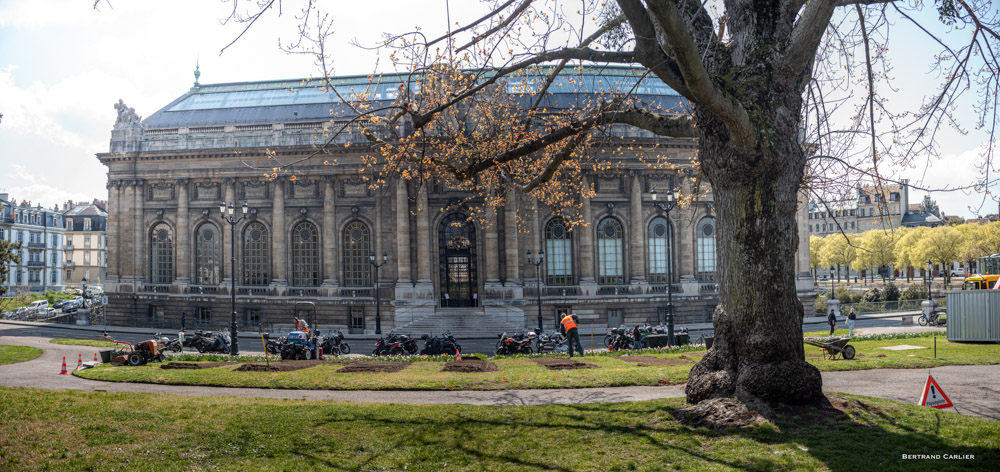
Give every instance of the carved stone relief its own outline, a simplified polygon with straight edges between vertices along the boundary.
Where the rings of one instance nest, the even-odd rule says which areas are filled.
[[[240,193],[240,199],[244,200],[255,199],[266,199],[270,198],[269,186],[268,186],[267,182],[259,181],[246,181],[241,182]]]
[[[147,200],[151,201],[162,200],[173,200],[175,197],[175,183],[152,183],[147,188]]]
[[[194,185],[193,198],[194,201],[211,201],[216,202],[222,199],[221,196],[221,188],[218,182],[199,182]]]

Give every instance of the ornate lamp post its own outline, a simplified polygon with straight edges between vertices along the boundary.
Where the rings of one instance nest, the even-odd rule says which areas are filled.
[[[928,288],[928,301],[932,301],[931,292],[932,281],[933,277],[932,274],[933,264],[931,260],[929,259],[926,264],[925,278],[925,282]]]
[[[532,253],[530,249],[527,252],[527,262],[535,266],[536,270],[537,296],[538,318],[538,333],[543,332],[543,323],[541,299],[541,291],[540,287],[541,283],[540,274],[540,266],[544,260],[544,250],[539,250],[537,261],[532,261]]]
[[[235,233],[235,226],[247,217],[249,210],[247,203],[244,201],[242,205],[242,214],[237,218],[234,216],[235,210],[233,203],[220,202],[219,208],[223,220],[231,225],[231,327],[231,355],[235,356],[239,355],[237,331],[238,331],[236,318],[237,314],[236,309],[236,282],[237,276],[235,270],[235,248],[236,244]]]
[[[831,285],[831,297],[829,298],[833,299],[836,298],[835,287],[836,280],[834,278],[834,270],[835,270],[834,266],[831,266],[830,269],[831,275],[830,273]]]
[[[370,252],[369,256],[369,260],[375,271],[375,285],[376,307],[376,327],[375,334],[381,334],[380,304],[379,281],[378,269],[387,263],[387,253],[383,251],[382,258],[382,263],[380,264],[376,263],[376,257],[374,252]]]
[[[667,220],[667,234],[668,238],[667,243],[667,291],[668,298],[667,313],[668,335],[668,345],[676,345],[675,341],[674,324],[674,315],[672,301],[672,233],[669,229],[670,211],[677,206],[678,192],[672,189],[668,191],[665,202],[657,202],[657,193],[654,188],[651,193],[654,202],[653,205],[662,213],[664,213]]]

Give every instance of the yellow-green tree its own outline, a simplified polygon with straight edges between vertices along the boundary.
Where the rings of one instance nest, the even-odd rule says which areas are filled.
[[[995,254],[1000,254],[1000,221],[980,225],[980,230],[978,234],[978,246],[980,253],[977,257]]]
[[[854,261],[857,254],[855,246],[853,242],[854,236],[849,234],[833,233],[824,238],[823,246],[820,253],[821,255],[820,259],[823,267],[830,266],[836,267],[837,276],[838,282],[840,279],[840,266],[850,267]]]
[[[821,250],[825,242],[825,238],[817,237],[819,236],[810,235],[809,242],[810,266],[813,272],[814,281],[815,280],[818,268],[822,266]]]
[[[920,247],[920,240],[926,236],[927,227],[915,227],[913,228],[905,228],[901,230],[899,242],[897,244],[895,264],[899,267],[905,270],[908,283],[913,275],[913,267],[918,267],[923,265],[923,257]]]
[[[982,242],[987,235],[985,234],[986,226],[974,224],[962,224],[953,227],[957,232],[960,237],[958,259],[966,267],[971,267],[971,264],[975,262],[976,258],[983,256]]]
[[[899,238],[898,230],[887,230],[877,229],[863,233],[858,240],[858,249],[855,264],[856,268],[863,268],[880,269],[884,283],[888,267],[895,261],[895,246]],[[874,272],[869,276],[873,280]]]
[[[923,258],[931,261],[935,264],[939,264],[946,269],[950,264],[958,259],[960,254],[961,240],[961,235],[954,227],[944,226],[934,228],[930,228],[927,232],[926,237],[921,240],[920,250]],[[950,271],[944,270],[945,284],[950,283]]]

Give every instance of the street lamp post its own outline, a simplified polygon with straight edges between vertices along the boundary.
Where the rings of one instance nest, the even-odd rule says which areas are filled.
[[[376,325],[375,334],[381,334],[380,302],[379,281],[378,269],[387,263],[387,253],[383,251],[382,258],[382,263],[380,264],[376,263],[376,257],[374,252],[370,252],[369,256],[369,260],[375,271],[375,284],[376,306]]]
[[[654,188],[651,193],[654,205],[658,210],[666,215],[667,225],[667,250],[667,284],[666,291],[668,298],[667,313],[668,335],[668,345],[675,346],[674,317],[672,299],[672,233],[670,230],[670,212],[677,204],[678,196],[678,192],[672,189],[668,191],[665,202],[657,202],[657,193]]]
[[[830,273],[831,287],[831,294],[830,299],[834,299],[836,298],[835,287],[836,280],[834,278],[834,270],[835,270],[834,266],[831,266],[830,269],[831,275]]]
[[[932,273],[933,265],[931,260],[929,259],[926,264],[925,279],[928,289],[928,301],[932,300],[931,294],[932,278]]]
[[[234,356],[239,355],[238,340],[238,331],[236,318],[237,314],[236,309],[236,282],[237,276],[235,270],[235,248],[236,244],[235,233],[235,226],[240,222],[246,218],[249,210],[247,203],[244,201],[242,205],[242,214],[237,218],[234,216],[235,210],[233,203],[220,202],[220,213],[223,220],[231,225],[231,334],[231,347],[230,354]]]
[[[530,249],[527,252],[527,262],[535,266],[536,268],[537,297],[538,317],[537,321],[538,323],[538,333],[541,334],[543,330],[543,321],[541,299],[541,290],[540,267],[544,260],[544,250],[539,250],[537,261],[532,261],[532,253]]]

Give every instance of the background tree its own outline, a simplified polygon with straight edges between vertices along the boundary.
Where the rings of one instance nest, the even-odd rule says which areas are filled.
[[[11,263],[16,264],[21,264],[20,250],[22,246],[20,242],[15,243],[7,240],[0,239],[0,295],[5,294],[7,289],[4,284],[9,276],[10,267]]]
[[[928,59],[945,78],[925,106],[905,111],[891,109],[882,92],[890,70],[884,53],[890,30],[907,25],[926,32],[937,29],[916,19],[924,3],[815,0],[790,2],[733,0],[721,4],[682,0],[625,0],[570,3],[523,0],[493,1],[490,13],[435,38],[420,32],[391,36],[380,46],[390,49],[395,68],[419,75],[402,89],[394,105],[380,109],[370,101],[354,106],[366,135],[379,146],[369,165],[378,166],[374,186],[391,176],[452,182],[489,204],[502,205],[512,191],[527,192],[560,210],[593,189],[579,185],[581,174],[615,161],[616,156],[594,156],[591,139],[620,125],[630,125],[667,137],[697,138],[699,179],[711,185],[718,225],[719,301],[713,317],[715,345],[690,372],[686,392],[688,403],[707,403],[690,412],[696,416],[748,405],[765,413],[773,403],[825,404],[818,370],[805,362],[801,339],[803,311],[794,287],[794,256],[798,241],[795,217],[808,165],[811,176],[827,176],[822,161],[878,176],[881,162],[908,163],[912,158],[934,153],[936,134],[973,81],[977,84],[977,111],[982,120],[994,120],[999,20],[990,3],[939,0],[936,13],[940,21],[962,32],[960,38],[936,36],[943,52]],[[643,67],[645,75],[668,85],[690,103],[683,109],[655,110],[631,98],[634,87],[618,87],[574,109],[553,113],[543,105],[547,89],[572,64],[623,64]],[[526,106],[511,106],[499,86],[519,83]],[[856,106],[843,126],[833,114],[847,102]],[[274,2],[251,3],[266,13]],[[803,150],[802,137],[810,142],[810,156]],[[860,86],[856,102],[844,101]],[[243,20],[250,25],[260,16],[246,15]],[[396,134],[382,139],[375,129]],[[307,2],[306,18],[317,3]],[[316,61],[326,64],[322,51]]]
[[[915,227],[913,228],[903,228],[900,233],[900,238],[897,247],[895,264],[899,267],[904,268],[906,275],[907,281],[910,282],[914,274],[913,267],[922,267],[924,259],[920,250],[920,242],[929,228],[925,227]]]
[[[810,235],[809,242],[810,264],[810,268],[812,269],[814,282],[817,276],[817,269],[824,266],[823,265],[821,254],[821,250],[826,240],[825,239],[814,235]]]
[[[824,242],[821,252],[821,259],[824,267],[835,267],[837,274],[837,280],[840,281],[841,277],[840,267],[851,267],[855,262],[857,255],[856,236],[851,234],[833,233],[824,238]],[[851,277],[848,271],[848,279]]]
[[[858,266],[873,269],[878,269],[885,283],[889,266],[896,259],[895,250],[896,243],[899,235],[896,232],[877,229],[864,232],[858,240],[859,248],[857,252],[857,259],[855,263]],[[874,279],[874,270],[872,271],[871,279]]]
[[[961,235],[955,228],[946,226],[939,226],[928,230],[925,237],[920,240],[920,249],[922,258],[942,267],[945,284],[950,283],[950,270],[951,264],[959,259],[961,243]]]

